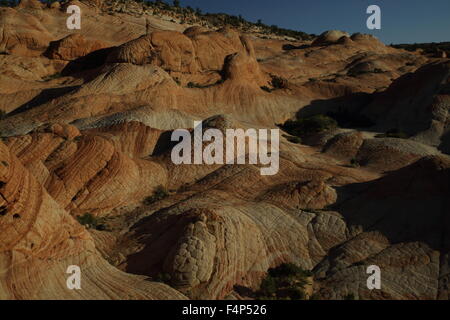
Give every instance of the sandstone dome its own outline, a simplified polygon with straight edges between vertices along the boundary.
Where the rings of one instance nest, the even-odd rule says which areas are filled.
[[[23,8],[38,9],[42,9],[44,5],[38,0],[20,0],[19,4],[18,5],[19,8]]]
[[[59,10],[32,0],[22,1],[20,7],[0,8],[0,243],[0,299],[254,299],[270,269],[289,262],[312,274],[308,291],[321,299],[343,299],[352,295],[359,299],[446,299],[450,296],[446,274],[449,248],[448,223],[450,69],[449,60],[387,46],[372,36],[327,30],[314,41],[283,36],[253,24],[251,28],[210,23],[209,16],[185,14],[181,9],[167,10],[150,2],[145,6],[133,1],[66,1]],[[274,176],[261,176],[264,161],[235,164],[217,161],[211,164],[176,164],[171,157],[179,141],[173,141],[174,132],[181,129],[192,138],[198,120],[206,129],[279,130],[279,148],[266,154],[280,168]],[[67,265],[80,265],[86,290],[68,291],[65,284]],[[366,267],[375,263],[383,268],[383,285],[380,291],[368,291]],[[70,4],[82,5],[82,30],[67,30],[65,8]],[[227,151],[220,142],[214,152]],[[209,147],[213,141],[202,141],[201,147]],[[194,156],[196,145],[192,145],[189,155]],[[245,157],[251,153],[245,145]]]
[[[190,27],[186,28],[184,32],[182,33],[189,37],[191,37],[207,32],[211,31],[210,30],[204,27],[198,26],[192,26],[194,27]]]
[[[331,44],[335,43],[340,39],[343,37],[350,37],[350,35],[346,32],[341,31],[337,30],[330,30],[321,34],[318,38],[313,41],[312,45],[315,46],[319,46]]]

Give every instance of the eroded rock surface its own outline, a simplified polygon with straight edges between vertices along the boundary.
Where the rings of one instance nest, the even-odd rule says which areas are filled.
[[[165,16],[133,2],[85,1],[48,6],[29,0],[14,8],[0,8],[0,124],[0,299],[223,299],[230,296],[244,298],[235,292],[238,285],[256,291],[269,268],[288,262],[314,272],[307,294],[326,299],[342,299],[350,295],[364,299],[448,299],[449,209],[449,62],[446,58],[433,59],[387,46],[372,36],[330,30],[314,40],[296,41],[227,27],[213,28],[190,17]],[[203,121],[204,129],[274,129],[288,119],[309,117],[318,114],[334,116],[340,128],[315,134],[311,142],[281,135],[279,172],[273,176],[260,176],[261,165],[175,165],[171,160],[172,130],[187,129],[193,135],[194,121]],[[83,28],[78,33],[65,29],[65,7],[70,4],[80,5],[84,11]],[[79,265],[83,273],[83,290],[66,290],[67,266]],[[368,291],[366,269],[370,264],[382,267],[383,283],[381,291]],[[81,225],[77,219],[89,214],[102,228]]]

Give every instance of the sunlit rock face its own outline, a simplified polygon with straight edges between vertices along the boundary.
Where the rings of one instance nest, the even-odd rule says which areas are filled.
[[[290,262],[313,272],[309,293],[324,299],[341,299],[350,295],[363,299],[448,299],[449,203],[450,160],[449,107],[449,59],[427,57],[387,46],[372,36],[330,30],[313,40],[303,41],[261,34],[257,28],[241,30],[225,26],[218,28],[172,12],[154,12],[135,2],[83,1],[49,6],[29,0],[14,8],[0,8],[0,130],[0,299],[199,299],[250,298],[235,290],[243,287],[256,292],[269,269]],[[194,136],[194,121],[203,121],[203,127],[225,133],[229,129],[279,129],[288,119],[297,121],[296,134],[280,131],[278,172],[271,176],[261,176],[261,164],[174,164],[170,153],[176,143],[170,139],[174,130],[185,129]],[[82,30],[67,30],[67,4],[79,5],[83,11]],[[376,265],[382,269],[382,290],[370,291],[367,287],[367,266]],[[83,290],[67,290],[68,266],[80,266]],[[327,129],[310,120],[318,115],[332,117],[337,124]]]

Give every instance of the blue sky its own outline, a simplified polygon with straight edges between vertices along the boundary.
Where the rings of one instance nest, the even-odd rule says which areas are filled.
[[[221,12],[236,15],[241,14],[245,19],[256,22],[259,18],[269,25],[275,24],[281,27],[299,30],[310,33],[319,34],[328,29],[340,29],[352,33],[356,32],[371,33],[387,44],[394,43],[437,42],[450,41],[450,0],[375,0],[371,1],[365,0],[180,0],[182,6],[200,7],[204,12],[216,13]],[[366,10],[370,4],[380,5],[382,14],[382,29],[372,31],[367,29],[366,24],[367,17]],[[173,0],[166,0],[168,4]]]

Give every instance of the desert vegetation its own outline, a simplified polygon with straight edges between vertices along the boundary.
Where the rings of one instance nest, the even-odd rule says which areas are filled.
[[[448,52],[446,53],[450,56],[450,42],[441,42],[439,43],[433,42],[431,43],[425,43],[403,44],[391,44],[392,48],[402,49],[413,52],[414,51],[418,50],[422,50],[426,54],[432,54],[432,55],[436,54],[440,51]]]
[[[90,213],[85,213],[85,214],[78,216],[77,217],[77,221],[82,225],[89,229],[94,229],[100,231],[104,231],[108,230],[108,226],[106,223],[106,219],[103,217],[97,217]]]
[[[269,269],[268,273],[261,283],[260,288],[256,293],[257,299],[264,300],[306,300],[308,297],[305,291],[305,286],[310,284],[308,278],[312,277],[312,273],[310,271],[304,270],[296,265],[291,263],[286,263],[274,268]]]
[[[376,123],[366,116],[361,114],[358,110],[350,110],[347,108],[339,107],[334,110],[327,112],[327,116],[333,119],[337,122],[338,126],[344,128],[368,128],[374,126]]]
[[[169,196],[169,192],[168,191],[164,186],[160,185],[159,186],[155,188],[153,195],[150,196],[146,198],[145,197],[144,204],[149,205],[153,204]]]
[[[308,135],[325,132],[336,129],[338,127],[338,123],[332,118],[322,114],[306,117],[298,117],[294,120],[289,120],[282,125],[281,124],[281,128],[292,136],[301,137]]]
[[[402,131],[397,129],[392,129],[386,132],[387,133],[378,134],[374,137],[379,138],[393,138],[404,139],[408,139],[409,137],[409,135]]]

